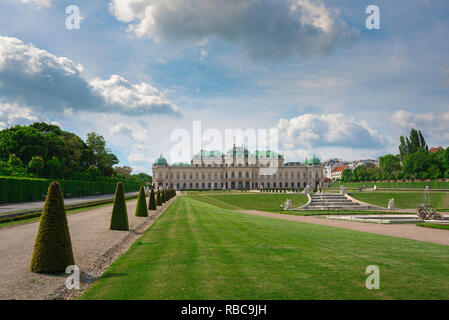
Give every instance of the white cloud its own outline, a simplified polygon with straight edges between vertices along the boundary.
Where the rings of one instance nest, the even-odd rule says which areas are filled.
[[[339,147],[353,149],[378,149],[384,147],[385,143],[385,138],[374,129],[369,126],[365,121],[358,120],[353,117],[338,113],[331,114],[306,114],[290,119],[280,119],[277,125],[280,142],[284,149],[295,149],[312,151],[321,148],[326,148]]]
[[[436,144],[447,143],[445,140],[449,139],[449,130],[447,124],[449,120],[449,111],[440,113],[426,112],[428,113],[414,113],[404,110],[399,110],[393,114],[391,120],[392,124],[399,127],[404,134],[408,134],[412,128],[422,130],[424,135],[428,135],[435,140]]]
[[[259,0],[226,1],[220,0],[166,0],[162,1],[144,0],[111,0],[110,5],[110,11],[118,20],[128,24],[128,31],[134,33],[139,37],[149,37],[157,41],[161,39],[203,41],[208,37],[214,37],[234,43],[248,51],[253,58],[283,58],[292,54],[298,54],[305,57],[328,53],[338,46],[346,46],[358,38],[358,32],[350,28],[326,7],[321,0],[287,0],[283,1]]]
[[[2,122],[4,128],[6,124],[13,125],[20,122],[34,122],[40,120],[29,108],[21,106],[14,104],[5,103],[0,105],[0,122]]]
[[[38,8],[45,7],[49,7],[51,4],[51,0],[19,0],[23,3],[32,3],[36,5],[37,5]]]
[[[154,160],[154,158],[150,158],[145,156],[145,155],[138,153],[131,153],[128,157],[127,159],[129,163],[133,164],[138,163],[144,163],[153,164]]]
[[[134,84],[118,75],[113,75],[107,80],[96,78],[90,81],[84,77],[83,66],[75,63],[64,57],[57,57],[46,51],[38,49],[31,44],[25,44],[19,39],[0,36],[0,102],[7,103],[18,103],[38,112],[61,112],[66,110],[79,111],[120,113],[135,116],[158,114],[167,114],[178,117],[181,113],[179,108],[168,100],[162,92],[145,82]]]
[[[139,126],[130,126],[123,123],[119,123],[118,125],[112,126],[110,130],[111,134],[122,134],[132,139],[142,143],[148,143],[149,141],[149,136],[147,130],[146,130]]]
[[[108,105],[116,106],[125,111],[138,111],[141,115],[143,110],[149,113],[166,113],[179,114],[180,110],[177,106],[170,103],[161,92],[149,84],[143,82],[139,84],[133,84],[118,75],[112,75],[109,80],[104,80],[96,78],[90,81],[90,85],[102,96]]]

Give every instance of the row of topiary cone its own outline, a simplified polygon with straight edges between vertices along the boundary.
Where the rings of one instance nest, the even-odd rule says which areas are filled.
[[[61,187],[58,182],[52,182],[49,187],[47,195],[41,216],[30,266],[31,271],[35,272],[50,273],[55,273],[64,272],[69,265],[74,265],[74,260],[69,229],[67,221]],[[118,182],[116,189],[110,226],[110,230],[129,230],[127,211],[123,183]],[[151,190],[148,209],[147,208],[145,192],[143,186],[141,186],[136,207],[135,215],[144,217],[148,216],[148,210],[156,210],[156,205],[161,205],[176,195],[175,190],[167,190],[157,191],[156,198],[153,190]]]

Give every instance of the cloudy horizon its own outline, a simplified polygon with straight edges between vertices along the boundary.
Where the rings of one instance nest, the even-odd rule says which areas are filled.
[[[449,58],[448,54],[449,6],[445,1],[403,0],[394,2],[349,0],[344,3],[332,0],[243,0],[239,1],[203,0],[119,0],[98,1],[4,0],[0,5],[0,129],[13,125],[42,121],[56,124],[85,138],[87,133],[93,131],[103,135],[122,165],[129,165],[137,172],[151,173],[151,163],[161,154],[168,156],[175,142],[170,140],[171,133],[178,128],[192,132],[193,121],[201,121],[203,129],[216,129],[224,133],[225,129],[279,129],[279,151],[289,161],[302,161],[315,155],[324,160],[336,157],[346,160],[373,158],[389,153],[398,153],[399,136],[409,133],[411,128],[421,129],[430,146],[448,146],[449,134],[446,123],[449,119]],[[79,31],[65,28],[65,8],[77,4],[82,18]],[[372,4],[380,6],[381,30],[367,30],[365,8]],[[182,158],[169,161],[190,161]]]

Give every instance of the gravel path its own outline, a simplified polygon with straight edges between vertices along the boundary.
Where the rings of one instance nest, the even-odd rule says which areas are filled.
[[[367,223],[333,220],[312,216],[297,216],[293,215],[272,213],[252,210],[238,210],[239,212],[268,217],[300,222],[316,224],[366,232],[391,236],[441,244],[445,245],[449,245],[449,231],[445,230],[423,227],[419,227],[413,224],[387,224]]]
[[[0,299],[43,299],[54,298],[53,294],[62,286],[64,286],[67,275],[63,274],[57,275],[36,274],[28,270],[39,222],[32,223],[0,229]],[[113,231],[109,229],[112,205],[68,215],[68,222],[70,231],[75,262],[82,273],[92,270],[92,265],[108,251],[110,256],[111,248],[120,247],[120,243],[127,239],[129,243],[130,235],[135,235],[131,243],[140,235],[143,224],[147,228],[162,212],[169,204],[166,204],[156,212],[149,217],[135,217],[134,212],[138,200],[127,201],[127,206],[130,231]]]

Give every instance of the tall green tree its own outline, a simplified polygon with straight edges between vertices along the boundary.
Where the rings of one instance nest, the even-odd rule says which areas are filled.
[[[94,132],[88,133],[86,142],[88,147],[91,151],[93,155],[94,165],[102,171],[106,175],[110,176],[113,172],[113,166],[119,163],[118,158],[106,148],[106,142],[103,136],[99,135]]]
[[[37,176],[39,175],[44,167],[44,160],[39,156],[34,156],[30,161],[28,165],[28,169],[33,172]]]
[[[58,158],[54,156],[46,163],[46,165],[45,166],[51,178],[60,176],[61,170],[61,164]]]
[[[410,132],[410,139],[409,137],[403,138],[405,137],[401,136],[400,139],[399,149],[401,156],[406,156],[405,155],[421,151],[428,151],[428,146],[420,130],[415,130],[417,129],[412,128]]]
[[[396,173],[401,170],[400,169],[400,161],[396,156],[389,154],[379,158],[379,162],[382,172],[386,174]]]

